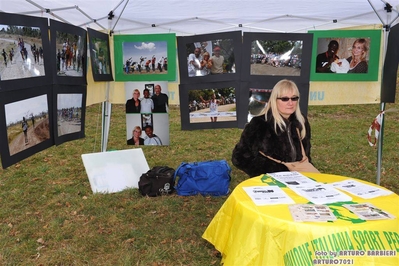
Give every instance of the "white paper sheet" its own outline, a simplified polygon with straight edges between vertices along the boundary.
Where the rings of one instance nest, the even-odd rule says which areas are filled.
[[[253,186],[249,187],[243,187],[244,190],[257,206],[267,205],[284,204],[293,204],[295,203],[280,187],[276,186]]]
[[[316,184],[317,182],[305,176],[298,172],[294,171],[286,171],[284,172],[268,173],[268,175],[287,186],[296,186],[301,185]]]
[[[291,189],[299,195],[305,198],[315,204],[326,204],[340,202],[351,201],[352,199],[351,197],[336,189],[332,185],[326,184],[318,183],[316,184],[310,185],[290,186]]]
[[[292,205],[288,206],[291,214],[295,222],[304,222],[308,221],[313,222],[320,222],[333,221],[337,219],[328,206],[324,205],[302,204],[294,204],[296,205]]]
[[[393,219],[396,217],[391,214],[385,211],[375,207],[375,206],[370,203],[362,203],[360,204],[344,204],[343,206],[348,209],[360,218],[364,220],[376,220],[389,219]]]
[[[369,199],[381,196],[384,196],[392,194],[394,192],[387,190],[383,189],[376,186],[369,185],[355,180],[348,180],[350,179],[342,181],[333,183],[332,184],[334,187],[347,192],[364,199]]]

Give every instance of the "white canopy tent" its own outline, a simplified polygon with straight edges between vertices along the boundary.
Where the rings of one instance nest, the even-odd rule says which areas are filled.
[[[266,0],[249,0],[245,1],[231,0],[204,0],[200,1],[160,0],[145,1],[141,0],[71,0],[67,1],[51,0],[0,0],[0,11],[49,18],[85,28],[89,27],[96,30],[117,34],[141,34],[174,33],[178,36],[194,35],[230,31],[288,33],[303,33],[312,30],[326,30],[359,27],[369,25],[383,26],[387,30],[397,22],[399,5],[399,0],[336,0],[332,1],[318,0],[282,0],[278,1]],[[381,159],[383,128],[381,126],[378,154],[378,168],[381,169]],[[103,104],[106,113],[110,116],[110,104]],[[103,135],[103,151],[106,144],[108,129]],[[381,102],[381,111],[385,110],[385,105]],[[378,169],[377,184],[379,184],[379,171]],[[102,124],[106,127],[107,121]],[[384,38],[384,48],[386,43]]]
[[[388,24],[388,21],[381,22],[381,18],[388,19],[386,10],[387,2],[383,0],[336,0],[332,1],[318,0],[282,0],[278,1],[266,0],[249,0],[245,1],[233,0],[204,0],[200,1],[160,0],[145,1],[141,0],[71,0],[67,1],[51,0],[0,0],[0,11],[14,13],[51,18],[82,27],[89,27],[96,30],[113,30],[115,34],[136,34],[167,33],[172,32],[179,36],[238,30],[249,32],[288,32],[292,33],[306,32],[310,30],[326,30],[374,24]],[[389,0],[389,5],[393,7],[394,16],[396,16],[399,0]],[[113,18],[110,24],[108,18]]]

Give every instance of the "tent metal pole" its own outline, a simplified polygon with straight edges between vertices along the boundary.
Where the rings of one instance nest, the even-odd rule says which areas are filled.
[[[376,185],[380,185],[381,174],[382,170],[382,157],[383,145],[384,127],[385,115],[382,115],[381,120],[381,122],[377,146],[377,164],[376,181]],[[382,62],[385,62],[387,43],[388,31],[386,27],[384,28],[383,41],[383,55]],[[385,103],[381,101],[380,106],[380,111],[381,113],[385,111]]]
[[[115,7],[112,11],[115,12],[115,10],[126,0],[121,0]]]
[[[129,2],[129,0],[127,0],[119,16],[118,17],[118,18],[111,31],[112,32],[113,32],[117,24],[118,23],[120,18],[121,18],[121,16],[123,13],[126,7]]]
[[[381,120],[380,130],[379,133],[377,151],[377,171],[376,184],[379,185],[380,185],[381,174],[382,170],[382,154],[383,146],[384,126],[384,120],[385,115],[382,115]],[[384,112],[385,110],[385,103],[383,102],[380,104],[380,108],[381,112]]]
[[[45,12],[50,14],[61,21],[66,22],[64,23],[73,24],[55,14],[49,9],[47,9],[43,7],[31,0],[25,0],[29,3],[35,6],[41,10],[38,12]],[[75,6],[71,7],[68,7],[56,9],[59,10],[74,9],[77,7]]]
[[[107,151],[107,145],[108,141],[110,124],[111,114],[112,105],[109,101],[110,82],[106,82],[106,98],[104,102],[102,104],[102,134],[101,147],[101,151],[103,152]]]
[[[107,151],[107,147],[109,132],[110,123],[111,113],[111,107],[112,107],[111,103],[107,100],[102,103],[102,133],[101,148],[101,152],[105,152]],[[109,87],[109,82],[107,82],[107,87]]]
[[[392,24],[398,17],[398,14],[394,20],[391,20],[391,14],[394,9],[387,2],[382,0],[382,1],[386,6],[385,11],[386,9],[387,15],[386,22],[384,22],[382,17],[379,14],[376,9],[373,5],[370,0],[368,0],[368,1],[370,5],[373,9],[375,13],[378,17],[384,26],[383,47],[383,55],[382,62],[385,62],[388,34],[389,30]],[[382,115],[378,140],[377,153],[377,168],[376,185],[380,185],[381,174],[382,168],[382,155],[383,145],[384,125],[385,115]],[[380,106],[380,111],[381,113],[385,111],[385,103],[381,101]],[[395,9],[396,13],[399,13],[396,11]]]
[[[103,114],[102,122],[103,120],[102,127],[102,136],[101,149],[102,153],[107,151],[107,147],[109,132],[110,125],[111,111],[112,105],[109,101],[110,86],[110,82],[107,82],[106,94],[106,98],[102,105],[102,116]],[[112,19],[113,18],[109,19],[108,29],[112,28],[111,27]],[[129,1],[130,0],[127,0],[127,1],[121,13],[122,14],[125,8]],[[119,20],[120,16],[119,16],[118,20],[115,24],[113,29],[108,32],[112,32],[116,25]],[[124,1],[121,1],[118,6],[123,2]]]
[[[93,22],[97,25],[103,29],[106,29],[100,24],[96,22],[98,21],[94,19],[90,17],[90,16],[77,6],[76,5],[76,9],[80,12],[86,17],[91,20],[89,21],[92,22]]]
[[[102,122],[103,120],[102,129],[102,137],[101,148],[101,152],[105,152],[107,151],[107,147],[109,132],[111,115],[111,111],[112,105],[109,101],[110,95],[109,97],[110,91],[110,81],[106,82],[106,91],[105,100],[102,104]],[[112,18],[108,20],[108,29],[110,29],[111,28]]]

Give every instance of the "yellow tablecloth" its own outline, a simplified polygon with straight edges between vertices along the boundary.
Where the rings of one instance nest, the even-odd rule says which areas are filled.
[[[287,205],[278,205],[256,206],[242,187],[267,185],[274,181],[269,177],[262,175],[245,181],[238,185],[215,216],[207,228],[202,237],[214,245],[217,250],[221,252],[223,265],[265,265],[269,266],[280,265],[339,265],[343,264],[352,265],[399,265],[399,196],[395,194],[369,199],[363,199],[349,194],[352,198],[352,202],[359,203],[368,202],[394,215],[395,219],[372,221],[365,221],[360,219],[339,204],[328,204],[338,219],[333,222],[294,222]],[[331,183],[344,180],[350,178],[336,175],[310,173],[302,173],[318,182]],[[288,188],[282,188],[296,203],[308,203],[308,201]],[[357,180],[371,185],[375,184]]]

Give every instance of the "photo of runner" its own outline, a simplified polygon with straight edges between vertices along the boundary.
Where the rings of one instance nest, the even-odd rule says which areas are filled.
[[[81,131],[82,127],[81,123],[82,113],[82,99],[83,95],[78,93],[76,94],[57,94],[57,128],[58,136],[63,136],[61,135],[69,134]]]
[[[50,138],[47,94],[42,95],[11,103],[5,105],[6,122],[8,141],[10,156],[11,156],[24,150],[34,146]]]
[[[82,77],[84,73],[85,53],[85,48],[86,36],[81,36],[74,34],[60,31],[56,31],[56,55],[52,55],[56,57],[57,76],[73,76]]]
[[[0,60],[0,77],[2,81],[7,80],[13,80],[25,78],[36,77],[45,75],[44,60],[44,51],[41,36],[41,31],[39,27],[30,27],[15,25],[10,25],[0,24],[0,51],[1,55]]]
[[[235,88],[231,87],[226,88],[209,89],[195,90],[190,90],[188,93],[188,99],[189,109],[190,123],[197,123],[210,122],[212,123],[226,121],[236,121],[236,99]]]

